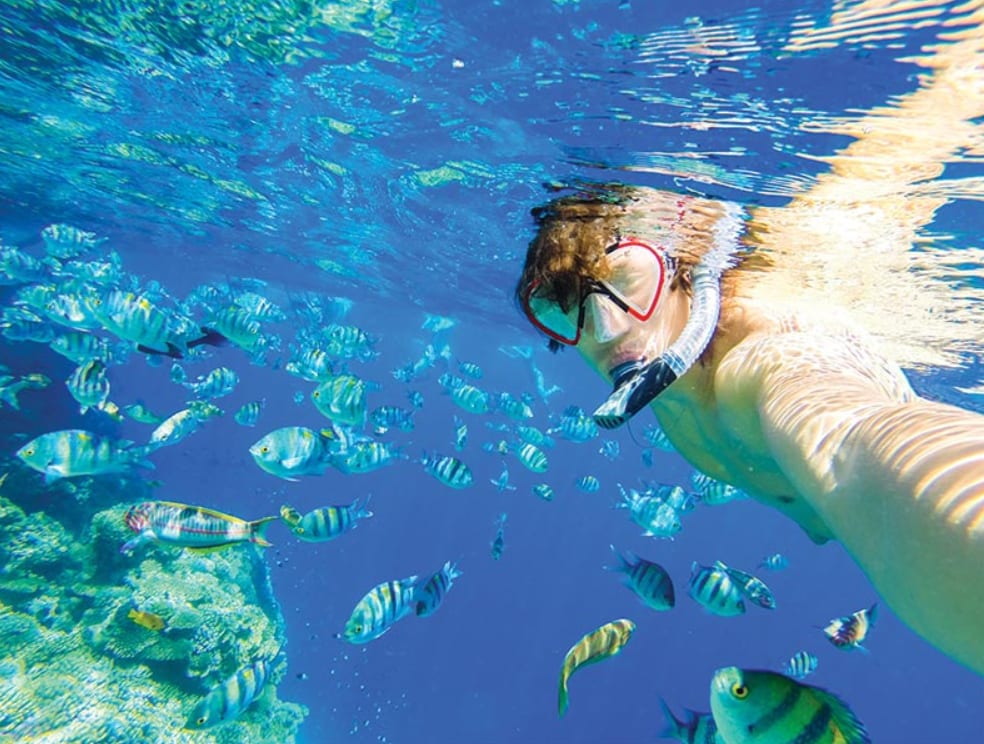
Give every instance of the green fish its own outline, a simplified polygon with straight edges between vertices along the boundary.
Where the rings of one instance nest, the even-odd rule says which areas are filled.
[[[258,660],[249,666],[238,671],[223,682],[215,686],[195,707],[185,723],[185,730],[200,730],[233,720],[249,707],[260,693],[269,674],[269,663],[263,660]]]
[[[301,426],[292,426],[277,429],[264,436],[252,445],[249,451],[257,465],[268,473],[287,480],[296,481],[300,475],[321,475],[331,464],[333,456],[344,446],[334,430],[326,429],[319,432]]]
[[[569,677],[579,668],[617,655],[630,639],[636,626],[633,622],[627,619],[620,619],[606,624],[587,634],[568,651],[563,662],[559,683],[558,712],[561,717],[565,714],[569,706],[568,683]]]
[[[784,675],[768,671],[742,670],[735,666],[716,670],[711,682],[710,701],[713,718],[721,737],[729,744],[786,744],[794,741],[798,744],[871,744],[864,726],[846,704],[826,690],[804,684]]]
[[[26,465],[44,474],[47,485],[61,478],[128,471],[134,465],[153,468],[153,464],[144,459],[148,450],[142,447],[129,447],[130,443],[113,440],[85,430],[71,429],[46,433],[32,440],[19,449],[16,454]]]

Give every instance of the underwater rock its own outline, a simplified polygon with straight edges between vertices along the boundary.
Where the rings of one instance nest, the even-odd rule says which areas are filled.
[[[101,511],[82,524],[62,523],[40,510],[27,514],[23,507],[0,493],[0,742],[40,737],[44,741],[73,743],[155,741],[233,744],[244,741],[277,744],[292,743],[307,712],[303,706],[278,700],[276,688],[287,666],[277,654],[283,647],[284,619],[270,589],[268,568],[254,546],[242,546],[205,555],[153,545],[137,558],[120,557],[119,546],[129,535],[121,520],[126,504]],[[235,720],[198,733],[182,729],[190,711],[215,684],[258,658],[272,660],[271,678],[255,702]],[[165,621],[158,631],[133,622],[131,609],[156,614]]]

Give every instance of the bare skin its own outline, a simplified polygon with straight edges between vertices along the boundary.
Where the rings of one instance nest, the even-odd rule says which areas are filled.
[[[917,397],[898,367],[877,355],[862,338],[835,324],[822,326],[737,296],[724,304],[719,332],[705,357],[650,405],[672,443],[687,460],[707,474],[737,486],[793,518],[815,541],[839,540],[855,559],[883,598],[906,623],[941,650],[980,673],[984,673],[984,638],[979,625],[984,613],[984,592],[980,588],[984,570],[984,416]],[[626,334],[606,344],[595,343],[590,312],[578,350],[604,377],[619,360],[644,353],[650,359],[662,349],[653,349],[650,339],[674,339],[685,323],[690,301],[686,293],[676,288],[661,303],[660,311],[645,324],[636,322]]]

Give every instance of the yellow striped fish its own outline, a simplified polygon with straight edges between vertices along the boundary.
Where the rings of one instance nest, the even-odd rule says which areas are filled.
[[[863,725],[845,703],[826,690],[801,683],[782,674],[766,671],[752,671],[730,667],[717,670],[711,682],[710,700],[713,717],[722,738],[729,744],[786,744],[791,741],[800,744],[870,744],[870,739]]]
[[[569,650],[565,657],[561,672],[559,684],[558,712],[561,717],[565,714],[569,706],[568,681],[571,675],[581,667],[609,658],[619,653],[628,642],[635,628],[635,624],[627,619],[620,619],[604,625],[586,635]]]
[[[185,730],[200,730],[235,719],[248,708],[260,693],[269,674],[268,662],[260,660],[239,671],[212,689],[195,707],[186,722]]]

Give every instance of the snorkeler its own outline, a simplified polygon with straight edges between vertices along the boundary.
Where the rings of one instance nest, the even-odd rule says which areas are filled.
[[[742,489],[795,520],[816,543],[840,540],[899,618],[945,653],[984,675],[984,426],[982,415],[917,396],[899,366],[883,357],[869,340],[823,307],[817,317],[751,290],[770,268],[770,258],[743,235],[747,216],[735,205],[624,185],[557,199],[533,211],[538,230],[530,245],[515,296],[530,322],[549,338],[550,347],[573,346],[614,388],[594,413],[598,425],[614,429],[648,406],[679,453],[704,473]]]

